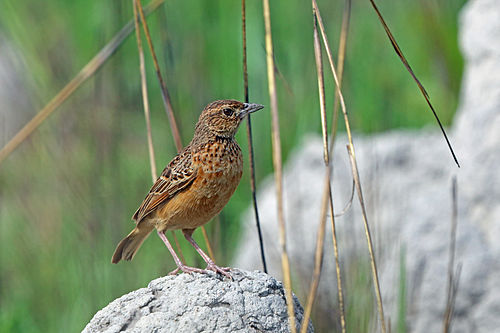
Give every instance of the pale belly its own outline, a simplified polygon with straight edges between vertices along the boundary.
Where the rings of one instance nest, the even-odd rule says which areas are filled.
[[[238,167],[214,172],[207,169],[208,173],[200,170],[197,178],[187,190],[177,194],[162,207],[160,208],[152,219],[155,227],[159,230],[194,229],[205,224],[218,214],[227,203],[237,187],[241,178],[242,173],[240,164]]]

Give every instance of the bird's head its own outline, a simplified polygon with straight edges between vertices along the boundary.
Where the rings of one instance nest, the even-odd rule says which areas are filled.
[[[234,137],[241,122],[247,115],[263,108],[265,106],[258,104],[244,103],[234,100],[217,100],[207,105],[202,112],[196,125],[195,136],[202,134],[213,135],[226,138],[230,138]]]

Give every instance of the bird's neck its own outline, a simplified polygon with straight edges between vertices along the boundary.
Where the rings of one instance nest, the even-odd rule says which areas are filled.
[[[220,143],[230,143],[234,142],[234,136],[228,137],[223,136],[215,135],[214,141]]]
[[[218,133],[207,130],[198,131],[197,129],[191,143],[192,146],[203,145],[210,142],[216,142],[224,144],[228,144],[234,142],[234,136],[227,136],[218,134]]]

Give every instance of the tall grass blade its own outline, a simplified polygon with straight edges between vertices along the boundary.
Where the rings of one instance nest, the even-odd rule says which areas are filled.
[[[346,214],[348,210],[352,207],[353,200],[354,198],[355,188],[355,184],[354,179],[352,183],[351,193],[350,197],[348,201],[341,212],[336,214],[335,215],[336,218],[340,217]]]
[[[376,293],[377,303],[378,308],[380,317],[382,332],[386,332],[385,318],[384,316],[383,307],[378,276],[378,272],[375,257],[373,246],[372,239],[369,226],[360,182],[359,173],[354,153],[354,149],[352,145],[348,143],[347,148],[350,159],[351,167],[355,182],[359,200],[361,208],[367,242],[370,258],[373,280]]]
[[[339,47],[337,59],[337,71],[339,87],[341,91],[342,85],[343,73],[345,60],[345,56],[347,44],[347,38],[350,24],[350,20],[352,5],[352,0],[345,0],[341,30],[339,41]],[[334,88],[334,108],[332,120],[330,150],[330,157],[333,161],[334,145],[338,127],[339,101],[338,89]],[[355,184],[353,179],[350,198],[340,213],[335,214],[335,218],[343,216],[351,207],[354,198],[355,188]]]
[[[410,74],[416,83],[425,99],[435,118],[446,141],[448,147],[457,166],[460,167],[460,165],[453,149],[451,143],[437,114],[430,100],[429,96],[427,92],[419,80],[414,73],[398,44],[380,12],[374,1],[375,0],[369,0],[377,14],[378,17],[395,51],[407,70]]]
[[[137,0],[139,12],[143,26],[148,45],[153,59],[153,62],[159,83],[163,101],[164,102],[165,110],[167,114],[178,153],[183,147],[181,139],[170,98],[167,87],[163,78],[159,65],[147,23],[145,19],[144,14],[142,7],[141,0]]]
[[[215,258],[213,249],[210,242],[207,240],[209,239],[208,236],[206,229],[207,228],[201,228],[202,233],[206,243],[208,253],[212,260],[215,262]]]
[[[278,107],[275,78],[273,48],[272,40],[271,23],[269,0],[263,0],[263,13],[265,24],[265,34],[266,56],[269,96],[270,96],[272,123],[272,135],[273,163],[275,171],[275,176],[277,203],[278,222],[280,233],[279,238],[281,253],[282,268],[283,272],[288,314],[289,315],[290,331],[296,333],[296,323],[294,312],[294,303],[292,293],[292,288],[290,267],[286,244],[286,228],[283,209],[283,201],[282,184],[283,186],[282,173],[281,146],[279,124]]]
[[[323,63],[321,53],[321,47],[317,27],[317,20],[316,15],[313,15],[313,26],[314,48],[320,104],[320,112],[322,128],[323,146],[323,156],[326,169],[325,180],[325,185],[322,203],[321,218],[318,229],[316,244],[314,271],[306,306],[304,313],[304,317],[301,329],[301,333],[305,333],[307,329],[306,323],[308,323],[318,286],[322,270],[323,255],[324,249],[324,240],[326,220],[326,206],[329,205],[332,221],[332,233],[334,249],[337,280],[337,287],[340,312],[339,310],[342,333],[346,331],[345,324],[344,307],[342,287],[337,240],[336,235],[335,218],[330,178],[331,178],[331,166],[329,154],[327,121],[326,114],[325,88],[324,84]]]
[[[348,33],[350,24],[350,20],[352,5],[352,0],[345,0],[339,43],[339,47],[337,59],[337,72],[340,90],[342,86],[343,72],[344,67]],[[330,151],[330,159],[333,160],[334,147],[338,126],[339,102],[339,96],[338,91],[334,86],[334,107],[331,130]],[[336,218],[342,216],[351,208],[355,191],[355,184],[353,179],[350,198],[340,213],[335,214]]]
[[[134,21],[131,20],[87,63],[73,79],[50,100],[48,104],[37,113],[0,151],[0,164],[41,124],[67,99],[89,78],[94,75],[101,66],[109,59],[128,36],[134,29]],[[148,15],[164,3],[164,0],[152,0],[144,10],[146,16]]]
[[[317,232],[313,274],[312,281],[310,286],[306,304],[300,332],[303,333],[307,331],[307,324],[311,315],[322,271],[323,264],[324,240],[325,236],[326,218],[328,209],[329,199],[328,193],[330,188],[329,183],[330,178],[328,174],[331,170],[327,169],[325,176],[323,193],[320,214],[320,221]]]
[[[247,129],[248,154],[249,160],[250,181],[253,205],[257,230],[259,241],[261,259],[264,272],[267,273],[267,266],[265,256],[264,246],[262,233],[259,216],[256,194],[255,167],[251,121],[251,117],[250,113],[247,117],[246,129]],[[245,0],[242,0],[242,32],[243,64],[244,94],[245,102],[249,103],[248,75],[247,58],[246,20],[246,4]]]
[[[157,178],[157,174],[155,158],[155,154],[153,144],[151,126],[150,113],[148,97],[147,85],[145,67],[144,55],[143,51],[141,38],[140,33],[139,19],[137,9],[137,0],[133,0],[133,7],[136,38],[139,56],[140,67],[141,87],[143,101],[143,105],[146,123],[148,148],[150,163],[152,179],[153,184]]]
[[[339,80],[326,34],[319,9],[316,0],[312,0],[314,12],[319,26],[323,42],[337,90],[339,96],[339,100],[343,114],[349,144],[347,146],[350,159],[353,178],[355,182],[359,200],[361,205],[367,243],[370,257],[372,272],[372,276],[376,297],[378,313],[380,318],[381,328],[383,333],[387,333],[385,322],[382,299],[381,295],[377,268],[373,248],[371,236],[367,219],[363,196],[362,195],[361,188],[354,149],[353,141],[344,98],[339,86]]]
[[[153,62],[160,86],[162,97],[174,140],[178,153],[182,150],[183,146],[174,113],[167,87],[162,75],[159,65],[154,47],[141,3],[141,0],[137,0],[137,5],[143,26],[144,31],[153,60]],[[215,260],[205,227],[201,226],[203,237],[213,261],[215,262]],[[175,231],[172,231],[171,233],[175,240],[176,238]],[[177,251],[182,252],[180,247],[178,245]],[[177,239],[175,244],[178,244]]]
[[[346,48],[347,46],[347,38],[350,24],[350,20],[352,5],[352,0],[345,0],[345,4],[343,14],[341,30],[339,41],[339,45],[337,61],[337,65],[339,89],[340,91],[342,88],[342,83],[344,68]],[[333,152],[334,144],[337,132],[338,125],[339,103],[339,95],[337,89],[334,89],[335,93],[334,102],[334,109],[332,121],[332,130],[330,146],[330,155],[333,156]],[[351,197],[351,199],[345,209],[346,212],[352,202],[352,198],[354,197],[354,181],[353,183]]]
[[[458,279],[456,280],[454,273],[454,267],[456,247],[456,235],[458,210],[457,197],[457,180],[456,176],[453,176],[451,189],[452,205],[450,236],[449,252],[448,275],[447,300],[443,322],[443,332],[447,333],[451,331],[451,324],[453,316],[454,306],[458,284]]]

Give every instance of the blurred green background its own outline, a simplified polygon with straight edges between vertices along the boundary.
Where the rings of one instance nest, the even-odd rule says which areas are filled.
[[[123,294],[146,285],[151,279],[164,275],[174,267],[173,261],[161,241],[155,235],[146,241],[134,261],[112,266],[110,259],[116,245],[133,227],[131,217],[151,184],[135,37],[132,33],[113,57],[0,166],[0,332],[72,332],[81,330],[97,310]],[[0,8],[0,50],[13,49],[22,70],[16,72],[23,85],[13,94],[14,101],[24,100],[23,107],[3,110],[0,128],[3,143],[55,95],[132,16],[132,1],[1,0]],[[218,98],[243,99],[240,1],[169,0],[148,18],[162,70],[165,75],[184,143],[189,143],[199,113],[206,104]],[[367,133],[399,128],[416,128],[435,123],[418,89],[396,56],[368,0],[353,2],[345,72],[344,91],[353,129]],[[380,8],[414,70],[428,91],[443,122],[449,125],[456,107],[463,62],[457,46],[457,15],[465,0],[405,1],[379,1]],[[306,133],[320,133],[317,88],[312,41],[312,18],[310,1],[271,1],[273,36],[277,69],[281,74],[277,79],[284,160]],[[248,175],[246,171],[240,186],[218,221],[206,225],[219,263],[228,265],[238,241],[241,212],[251,204]],[[262,2],[247,0],[247,13],[250,101],[268,105]],[[149,51],[145,49],[156,161],[159,171],[175,155],[175,148],[163,107]],[[257,182],[272,172],[269,107],[253,116]],[[319,0],[319,4],[332,46],[336,51],[344,1]],[[189,264],[201,265],[201,260],[182,238],[181,246]],[[246,163],[247,144],[245,130],[241,130],[237,138],[244,150]],[[332,80],[325,66],[329,104],[333,98]],[[202,245],[201,231],[194,234]]]

